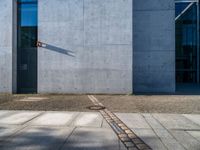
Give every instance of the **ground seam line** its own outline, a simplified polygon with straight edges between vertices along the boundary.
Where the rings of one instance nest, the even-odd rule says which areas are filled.
[[[16,135],[21,133],[23,129],[27,128],[29,126],[26,126],[22,125],[22,127],[17,127],[17,128],[14,132],[13,134],[12,132],[12,134],[5,137],[4,138],[6,139],[0,140],[0,143],[8,143],[10,139],[11,141],[13,137],[14,138]]]
[[[43,112],[41,112],[37,115],[23,123],[22,125],[26,125],[27,123],[27,125],[33,120],[37,118],[45,113],[45,111]]]
[[[70,134],[67,136],[66,137],[63,143],[64,144],[61,144],[59,148],[58,149],[58,150],[62,150],[62,149],[67,142],[70,137],[74,132],[76,128],[77,127],[74,127]]]
[[[200,140],[196,137],[195,137],[187,131],[186,130],[187,134],[188,134],[198,141],[199,144],[200,142]]]
[[[166,149],[169,150],[167,146],[165,145],[164,141],[162,141],[161,137],[159,137],[155,130],[147,120],[143,114],[141,114],[144,119],[146,122],[151,128],[154,133],[158,138]],[[154,118],[153,117],[153,119],[154,119]],[[156,121],[156,120],[155,119],[155,121]],[[170,134],[170,133],[169,132],[169,134]]]
[[[163,125],[162,124],[158,119],[154,117],[155,116],[151,114],[152,117],[165,129],[169,132],[169,133],[176,141],[178,143],[186,150],[187,150],[183,144],[178,141],[176,137],[172,134],[170,130],[169,130]]]
[[[181,116],[185,118],[187,120],[191,122],[193,122],[191,123],[197,126],[200,127],[200,125],[192,120],[193,119],[188,118],[185,116],[183,115],[185,114],[181,114]]]
[[[78,117],[80,116],[81,112],[77,112],[79,113],[72,119],[71,118],[71,123],[68,124],[69,127],[73,127],[73,124]]]

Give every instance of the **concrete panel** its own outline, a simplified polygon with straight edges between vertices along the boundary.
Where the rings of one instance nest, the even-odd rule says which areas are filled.
[[[5,120],[6,117],[8,120],[9,117],[13,117],[13,114],[14,116],[17,112],[18,114],[18,111],[12,111],[8,110],[4,111],[6,110],[1,110],[0,113],[0,120],[3,120],[1,119]],[[6,123],[6,122],[5,121],[5,123]]]
[[[190,150],[199,150],[200,146],[200,142],[185,131],[173,131],[172,133],[175,138],[176,138],[178,142],[182,144],[185,148],[185,149]]]
[[[0,23],[11,23],[12,21],[12,1],[10,0],[1,0],[0,3],[1,3],[0,8],[1,8],[0,11],[1,12],[0,19]]]
[[[183,129],[185,130],[190,129],[194,129],[192,130],[198,129],[196,130],[200,129],[200,126],[199,126],[193,122],[181,115],[177,114],[153,114],[153,115],[162,125],[168,129]]]
[[[0,113],[0,119],[3,117],[10,115],[14,113],[15,113],[15,111],[11,111],[5,110],[7,111],[1,110]]]
[[[41,41],[50,45],[53,46],[69,50],[68,46],[75,45],[82,46],[84,41],[83,40],[84,36],[83,25],[77,25],[78,23],[73,26],[69,23],[70,24],[63,22],[41,22],[43,21],[39,22],[39,27],[38,31],[39,35],[39,41]],[[83,19],[82,21],[81,23],[83,23]]]
[[[12,1],[10,0],[3,0],[1,1],[0,2],[0,43],[0,84],[0,93],[11,93],[12,91]]]
[[[132,31],[132,20],[130,15],[132,14],[132,2],[131,0],[124,0],[126,1],[118,0],[116,3],[116,0],[103,1],[91,0],[86,0],[84,3],[85,8],[84,11],[84,16],[85,38],[85,45],[116,44],[132,44]]]
[[[102,19],[103,7],[104,9],[102,1],[92,0],[85,0],[84,3],[85,8],[84,11],[85,15],[84,16],[84,22],[85,20],[84,27],[85,31],[84,34],[85,38],[84,39],[84,44],[87,45],[101,45],[102,41],[101,33],[102,27]]]
[[[79,114],[75,112],[74,113],[72,112],[66,112],[68,113],[62,112],[47,112],[42,115],[38,117],[31,122],[30,121],[30,125],[45,126],[64,126],[69,125],[74,118]]]
[[[154,150],[167,150],[167,148],[163,144],[160,139],[154,132],[152,129],[132,129],[134,133],[138,136],[147,144]]]
[[[102,114],[97,113],[93,113],[94,112],[90,113],[80,113],[80,114],[71,125],[77,127],[100,127],[102,126],[103,118],[101,115]]]
[[[162,92],[160,93],[164,92],[171,93],[169,92],[175,91],[175,80],[174,75],[175,77],[175,72],[171,72],[159,71],[152,71],[148,69],[147,70],[139,71],[135,73],[134,74],[134,81],[133,79],[134,85],[134,92],[148,92],[150,93],[159,92],[157,93]]]
[[[0,143],[0,149],[3,150],[37,150],[55,150],[60,149],[61,145],[62,146],[66,139],[71,133],[73,129],[74,128],[65,128],[47,127],[29,127],[24,129],[19,133],[17,134],[13,137],[8,140],[8,141]]]
[[[134,0],[133,3],[133,65],[133,92],[166,92],[168,93],[175,92],[175,13],[174,0],[169,0],[161,1],[155,0],[140,1]]]
[[[163,1],[159,0],[139,0],[139,1],[137,0],[133,0],[133,9],[136,10],[165,10],[165,9],[167,10],[172,9],[173,11],[174,7],[174,1],[172,0],[161,0]]]
[[[54,1],[44,0],[39,0],[38,3],[38,12],[39,16],[38,20],[40,25],[40,22],[57,22],[70,23],[72,27],[75,26],[82,24],[83,20],[83,7],[84,3],[82,2],[85,0],[58,0]]]
[[[110,128],[110,126],[105,119],[104,119],[102,123],[102,128]]]
[[[3,125],[5,126],[1,125],[0,126],[0,142],[5,140],[10,136],[14,134],[22,128],[22,127],[17,126],[13,126]]]
[[[133,45],[134,51],[151,51],[155,50],[158,51],[162,51],[175,50],[175,21],[174,10],[161,10],[155,11],[157,10],[151,11],[134,11],[133,16],[134,19],[133,24]]]
[[[40,71],[39,78],[38,77],[39,88],[38,86],[40,92],[55,92],[84,93],[88,93],[92,92],[97,93],[122,93],[129,90],[131,94],[132,81],[131,83],[132,74],[131,70],[132,66],[132,50],[131,46],[109,46],[104,46],[100,47],[96,46],[89,46],[84,48],[73,46],[69,46],[69,49],[74,52],[75,57],[63,54],[46,49],[40,49],[40,55],[38,56],[40,65],[37,67]],[[87,50],[87,56],[85,53]],[[105,53],[101,52],[105,50]]]
[[[12,51],[11,53],[12,48],[10,47],[0,47],[0,71],[1,69],[0,74],[0,93],[11,93],[12,91]]]
[[[3,124],[10,125],[21,125],[29,121],[38,116],[41,112],[29,112],[21,111],[19,112],[12,112],[7,114],[0,118],[0,124],[5,125]]]
[[[200,115],[196,115],[192,114],[193,115],[184,115],[186,118],[199,125],[200,127]]]
[[[105,0],[102,2],[105,10],[101,13],[103,14],[102,19],[102,32],[101,37],[102,35],[102,40],[103,44],[132,44],[132,0],[108,0],[110,1]]]
[[[200,142],[200,131],[187,131],[187,133],[188,133],[195,138]]]
[[[142,115],[138,114],[130,114],[120,113],[116,113],[116,114],[129,128],[136,129],[149,129],[151,128],[146,121]]]
[[[184,150],[184,147],[178,142],[177,141],[166,129],[155,129],[154,131],[157,135],[162,141],[163,143],[167,148],[167,149],[172,150]]]
[[[0,22],[0,27],[1,27],[0,32],[1,34],[0,39],[1,43],[0,41],[0,47],[11,47],[12,45],[12,25],[9,23]]]
[[[145,119],[151,127],[156,134],[161,140],[162,142],[168,149],[173,150],[184,150],[184,147],[176,141],[176,139],[172,136],[168,130],[166,130],[156,119],[155,120],[151,114],[144,114],[142,115],[146,118]]]
[[[174,51],[139,51],[138,52],[134,52],[134,54],[133,58],[135,63],[133,65],[133,70],[137,72],[140,71],[154,71],[171,72],[175,72],[174,66],[175,62],[174,55]],[[142,59],[143,61],[143,63],[139,63],[141,62]]]
[[[98,0],[66,0],[52,1],[44,0],[39,2],[39,40],[47,44],[46,48],[39,48],[38,55],[38,89],[39,93],[121,93],[132,93],[132,0],[113,0],[109,1],[105,0],[100,1]],[[54,6],[61,6],[61,9],[55,9]]]
[[[150,127],[151,125],[151,128],[155,130],[156,129],[163,129],[164,127],[156,120],[155,120],[151,114],[145,114],[147,113],[143,114],[142,115],[146,121],[149,125]]]
[[[119,146],[118,139],[114,132],[112,130],[104,128],[76,128],[72,135],[70,136],[65,144],[62,148],[61,150],[83,150],[81,149],[88,150],[103,150],[101,149],[108,150],[119,150]]]

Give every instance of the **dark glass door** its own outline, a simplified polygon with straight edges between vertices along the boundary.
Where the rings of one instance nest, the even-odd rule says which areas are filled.
[[[176,79],[177,83],[195,83],[199,82],[199,58],[198,41],[198,37],[197,8],[197,2],[185,2],[184,1],[176,3]]]
[[[37,49],[36,45],[37,41],[37,1],[35,0],[22,0],[18,1],[18,31],[17,48],[18,46],[17,55],[17,84],[18,88],[17,86],[18,93],[36,93],[37,91]]]

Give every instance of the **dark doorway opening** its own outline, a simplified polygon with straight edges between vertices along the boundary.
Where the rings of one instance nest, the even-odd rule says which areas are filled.
[[[37,23],[37,1],[35,0],[18,0],[17,7],[17,93],[37,93],[37,43],[37,30],[38,32]]]
[[[199,87],[200,79],[200,60],[199,39],[199,4],[198,0],[175,0],[176,14],[175,22],[176,24],[176,73],[177,91],[194,91],[194,90],[200,93],[200,85]]]

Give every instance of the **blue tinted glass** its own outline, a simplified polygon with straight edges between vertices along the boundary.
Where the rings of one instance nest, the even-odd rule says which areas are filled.
[[[17,1],[21,3],[22,1],[22,3],[25,2],[36,2],[38,0],[19,0]]]
[[[197,81],[197,7],[196,3],[190,2],[192,3],[176,3],[176,54],[176,81],[182,83],[196,83]]]
[[[37,26],[37,4],[32,3],[30,4],[26,4],[22,3],[21,6],[21,26]]]
[[[176,13],[176,17],[190,4],[189,2],[185,3],[176,3],[175,7],[176,5],[176,9],[174,10],[176,10],[175,15]]]

